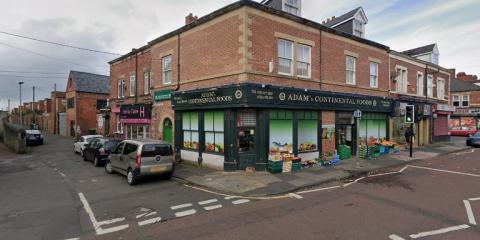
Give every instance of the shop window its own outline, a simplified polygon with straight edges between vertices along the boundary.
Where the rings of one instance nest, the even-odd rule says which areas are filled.
[[[150,137],[150,126],[146,125],[126,125],[126,135],[127,139],[145,139]]]
[[[293,112],[286,110],[270,110],[269,131],[269,159],[280,159],[284,155],[293,153]]]
[[[278,39],[278,71],[279,74],[292,75],[293,73],[293,42],[291,41],[286,40],[282,39]]]
[[[366,145],[366,144],[370,145],[377,142],[381,141],[387,137],[387,115],[382,113],[362,113],[362,117],[360,121],[359,132],[359,145]]]
[[[313,111],[299,111],[298,114],[298,149],[300,153],[314,151],[318,151],[318,113]]]
[[[182,122],[184,141],[183,145],[185,149],[196,150],[200,149],[199,148],[199,141],[198,124],[199,120],[198,116],[198,112],[184,112],[182,115]]]
[[[205,149],[207,152],[224,153],[224,113],[219,111],[210,111],[204,113],[204,120],[205,142]]]

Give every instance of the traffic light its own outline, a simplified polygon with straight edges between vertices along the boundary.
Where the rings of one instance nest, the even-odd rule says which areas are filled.
[[[405,109],[405,123],[414,123],[415,115],[415,106],[413,105],[407,105]]]

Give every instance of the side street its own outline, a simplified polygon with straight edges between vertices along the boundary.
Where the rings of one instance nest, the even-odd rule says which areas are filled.
[[[480,52],[472,39],[479,38],[476,0],[453,1],[440,0],[376,2],[361,0],[355,2],[295,0],[277,0],[145,1],[140,4],[129,0],[66,3],[58,0],[9,2],[0,0],[0,8],[7,9],[0,19],[0,99],[0,239],[30,240],[139,239],[385,239],[393,240],[430,239],[480,240],[480,80],[477,75]]]

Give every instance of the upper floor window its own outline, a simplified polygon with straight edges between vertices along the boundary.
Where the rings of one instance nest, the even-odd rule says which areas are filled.
[[[424,96],[424,83],[423,74],[419,73],[417,75],[417,95],[420,96]]]
[[[150,93],[151,85],[151,71],[147,71],[145,72],[144,73],[144,94],[146,95]]]
[[[433,77],[432,75],[428,75],[427,78],[427,95],[428,97],[432,97],[433,95]]]
[[[118,80],[117,85],[118,83],[117,88],[117,94],[119,99],[125,97],[125,80]]]
[[[466,95],[462,96],[462,105],[460,106],[464,107],[468,107],[469,105],[469,95]]]
[[[130,76],[130,96],[135,96],[136,94],[136,78],[135,73],[132,73]]]
[[[172,70],[171,65],[172,61],[172,57],[173,56],[169,55],[162,58],[162,74],[163,84],[171,84],[172,82]]]
[[[370,62],[370,87],[374,88],[378,88],[378,63],[372,62]]]
[[[346,56],[346,83],[354,85],[356,82],[356,58],[351,56]]]
[[[407,84],[408,79],[407,78],[407,70],[403,68],[397,68],[396,88],[398,93],[407,93],[408,89]]]
[[[456,95],[453,96],[453,102],[452,100],[453,106],[458,107],[460,106],[460,96]]]
[[[363,37],[363,24],[360,20],[356,19],[354,19],[353,24],[353,31],[354,35],[359,37]]]
[[[297,60],[296,64],[297,72],[297,76],[309,78],[311,73],[311,47],[306,45],[300,44],[297,47],[296,56]]]
[[[70,109],[75,107],[75,99],[73,98],[68,98],[67,101],[67,108]]]
[[[291,13],[291,14],[299,16],[301,15],[300,10],[300,0],[284,0],[284,4],[283,8],[285,12]]]
[[[282,39],[278,39],[278,62],[279,66],[278,69],[278,73],[281,74],[292,75],[293,73],[293,42],[291,41],[286,40]]]
[[[438,78],[437,81],[437,98],[443,100],[444,100],[445,96],[445,80],[440,78]]]

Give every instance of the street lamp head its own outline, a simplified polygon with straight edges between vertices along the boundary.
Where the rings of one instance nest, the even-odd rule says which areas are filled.
[[[23,83],[25,82],[21,81],[17,83],[20,85],[25,84]]]

